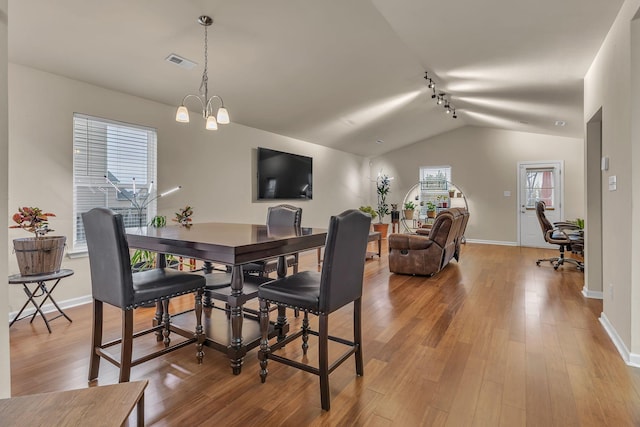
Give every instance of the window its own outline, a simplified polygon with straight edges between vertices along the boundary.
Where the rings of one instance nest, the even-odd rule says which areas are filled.
[[[554,168],[542,168],[538,169],[526,169],[526,208],[535,209],[535,205],[538,200],[543,201],[545,204],[546,209],[554,209],[554,195],[555,189]]]
[[[73,118],[74,174],[74,198],[73,215],[74,221],[73,252],[86,251],[86,242],[81,214],[95,207],[107,207],[123,215],[125,226],[137,226],[147,224],[156,212],[156,203],[152,196],[156,179],[157,138],[155,129],[97,118],[75,113]],[[106,176],[111,183],[107,182]]]
[[[420,167],[420,181],[435,181],[440,180],[447,181],[451,182],[451,166],[441,166],[437,167]]]

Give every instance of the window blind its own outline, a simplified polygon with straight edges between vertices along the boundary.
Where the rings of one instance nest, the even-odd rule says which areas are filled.
[[[156,213],[155,191],[157,154],[157,133],[155,129],[75,113],[73,117],[73,147],[74,151],[73,164],[74,184],[73,205],[74,231],[72,252],[86,251],[86,242],[81,214],[95,207],[106,207],[122,214],[126,227],[146,225]],[[106,176],[112,183],[106,182]]]

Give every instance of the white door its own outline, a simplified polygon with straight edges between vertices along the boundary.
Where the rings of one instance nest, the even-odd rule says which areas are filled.
[[[563,218],[561,201],[562,197],[562,162],[558,161],[551,162],[526,162],[519,163],[519,240],[521,246],[536,247],[552,247],[544,241],[541,227],[537,218],[535,206],[538,200],[544,201],[546,205],[545,215],[551,223],[559,221]]]

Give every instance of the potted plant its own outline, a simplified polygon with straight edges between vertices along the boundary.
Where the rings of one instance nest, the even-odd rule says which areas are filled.
[[[436,214],[436,205],[432,201],[428,201],[426,204],[427,208],[427,217],[431,218],[435,218]]]
[[[389,214],[389,205],[385,202],[390,190],[390,183],[391,179],[388,175],[384,174],[383,175],[379,175],[376,181],[377,198],[378,202],[376,211],[379,218],[379,222],[373,225],[375,231],[381,232],[383,238],[387,236],[388,224],[383,223],[384,216]]]
[[[404,204],[404,210],[403,212],[405,219],[409,220],[413,220],[414,212],[416,206],[413,202],[413,201],[409,201]]]
[[[191,216],[193,215],[193,209],[189,206],[184,207],[186,208],[181,209],[177,212],[175,213],[176,217],[172,220],[186,227],[190,227],[192,224],[192,220]]]
[[[8,228],[21,228],[34,234],[34,237],[13,239],[13,241],[20,274],[24,276],[54,273],[60,270],[66,240],[66,236],[46,236],[46,234],[55,230],[49,228],[48,219],[56,215],[49,212],[43,212],[39,207],[22,207],[13,215],[12,219],[18,225],[13,225]]]
[[[377,214],[375,210],[370,206],[360,206],[359,209],[361,211],[367,213],[371,215],[372,220],[376,218],[377,216]]]

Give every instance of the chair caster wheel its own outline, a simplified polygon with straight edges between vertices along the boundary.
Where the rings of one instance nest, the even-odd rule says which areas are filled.
[[[559,266],[557,265],[555,265],[553,266],[554,270],[557,270]]]
[[[536,261],[536,265],[539,266],[540,266],[540,261]]]

